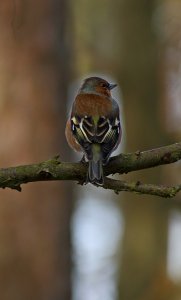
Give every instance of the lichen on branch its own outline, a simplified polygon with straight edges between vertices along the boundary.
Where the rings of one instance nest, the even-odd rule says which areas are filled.
[[[37,164],[25,165],[0,169],[0,188],[5,188],[7,187],[21,191],[21,185],[30,182],[61,180],[72,180],[77,181],[82,184],[85,183],[87,168],[87,163],[77,162],[78,163],[62,162],[60,161],[58,156],[48,160]],[[175,162],[181,160],[181,143],[176,143],[174,144],[145,151],[138,151],[134,153],[122,154],[112,157],[108,165],[104,169],[105,176],[118,173],[121,174],[144,169],[155,167],[166,164],[170,164]],[[128,183],[124,181],[117,180],[105,177],[103,188],[112,190],[118,193],[121,191],[135,192],[141,194],[148,194],[163,197],[174,197],[181,189],[181,184],[172,187],[160,186],[162,185],[145,184],[138,182],[132,183]]]

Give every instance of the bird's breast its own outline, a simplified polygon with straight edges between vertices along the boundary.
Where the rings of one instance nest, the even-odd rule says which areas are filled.
[[[81,116],[86,116],[84,115],[91,116],[105,116],[109,114],[110,111],[111,113],[112,107],[112,103],[107,97],[91,94],[78,94],[75,100],[74,110],[74,114]]]

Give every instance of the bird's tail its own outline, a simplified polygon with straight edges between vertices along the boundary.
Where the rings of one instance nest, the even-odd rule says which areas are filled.
[[[103,185],[104,181],[103,171],[102,162],[100,145],[93,144],[92,147],[92,158],[93,159],[89,160],[89,165],[87,178],[88,182],[90,182],[99,185]]]

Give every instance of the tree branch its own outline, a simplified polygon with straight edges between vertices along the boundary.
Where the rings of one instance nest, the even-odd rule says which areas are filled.
[[[63,162],[59,161],[59,156],[54,157],[54,158],[44,162],[36,164],[13,167],[5,168],[0,168],[0,188],[5,188],[7,187],[21,191],[21,184],[39,181],[62,180],[75,180],[82,184],[85,182],[87,168],[87,164],[81,162],[75,163]],[[171,145],[146,151],[142,152],[138,151],[134,153],[122,154],[112,157],[108,165],[103,169],[106,176],[117,173],[121,174],[143,169],[155,167],[160,165],[173,163],[181,159],[181,143],[177,143]],[[181,189],[181,185],[177,185],[172,187],[159,186],[150,184],[143,184],[139,182],[133,183],[129,183],[108,178],[105,178],[105,183],[103,188],[113,190],[117,193],[121,191],[127,191],[145,194],[155,195],[163,197],[174,197]]]
[[[166,198],[171,198],[175,196],[181,189],[181,184],[176,186],[168,187],[162,185],[144,184],[138,181],[136,182],[128,183],[124,181],[115,180],[110,178],[106,178],[105,181],[104,188],[114,190],[114,191],[117,195],[120,191],[125,191],[134,192],[138,194],[146,194],[163,197]]]
[[[120,173],[120,174],[127,173],[133,171],[155,167],[161,165],[173,163],[180,160],[181,158],[181,143],[176,143],[171,145],[153,149],[152,150],[144,151],[143,152],[137,151],[134,153],[125,154],[121,154],[112,158],[109,164],[106,169],[106,173],[107,175],[113,173],[111,174]]]

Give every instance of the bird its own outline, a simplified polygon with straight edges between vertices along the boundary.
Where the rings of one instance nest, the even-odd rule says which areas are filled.
[[[75,151],[83,153],[83,161],[88,161],[88,166],[87,177],[84,183],[91,183],[95,185],[103,185],[104,181],[103,166],[107,165],[112,152],[117,148],[121,140],[121,136],[120,111],[117,101],[112,98],[111,94],[111,90],[117,86],[117,84],[112,84],[100,77],[93,76],[85,79],[83,82],[73,103],[69,117],[66,124],[65,135],[69,146]]]

